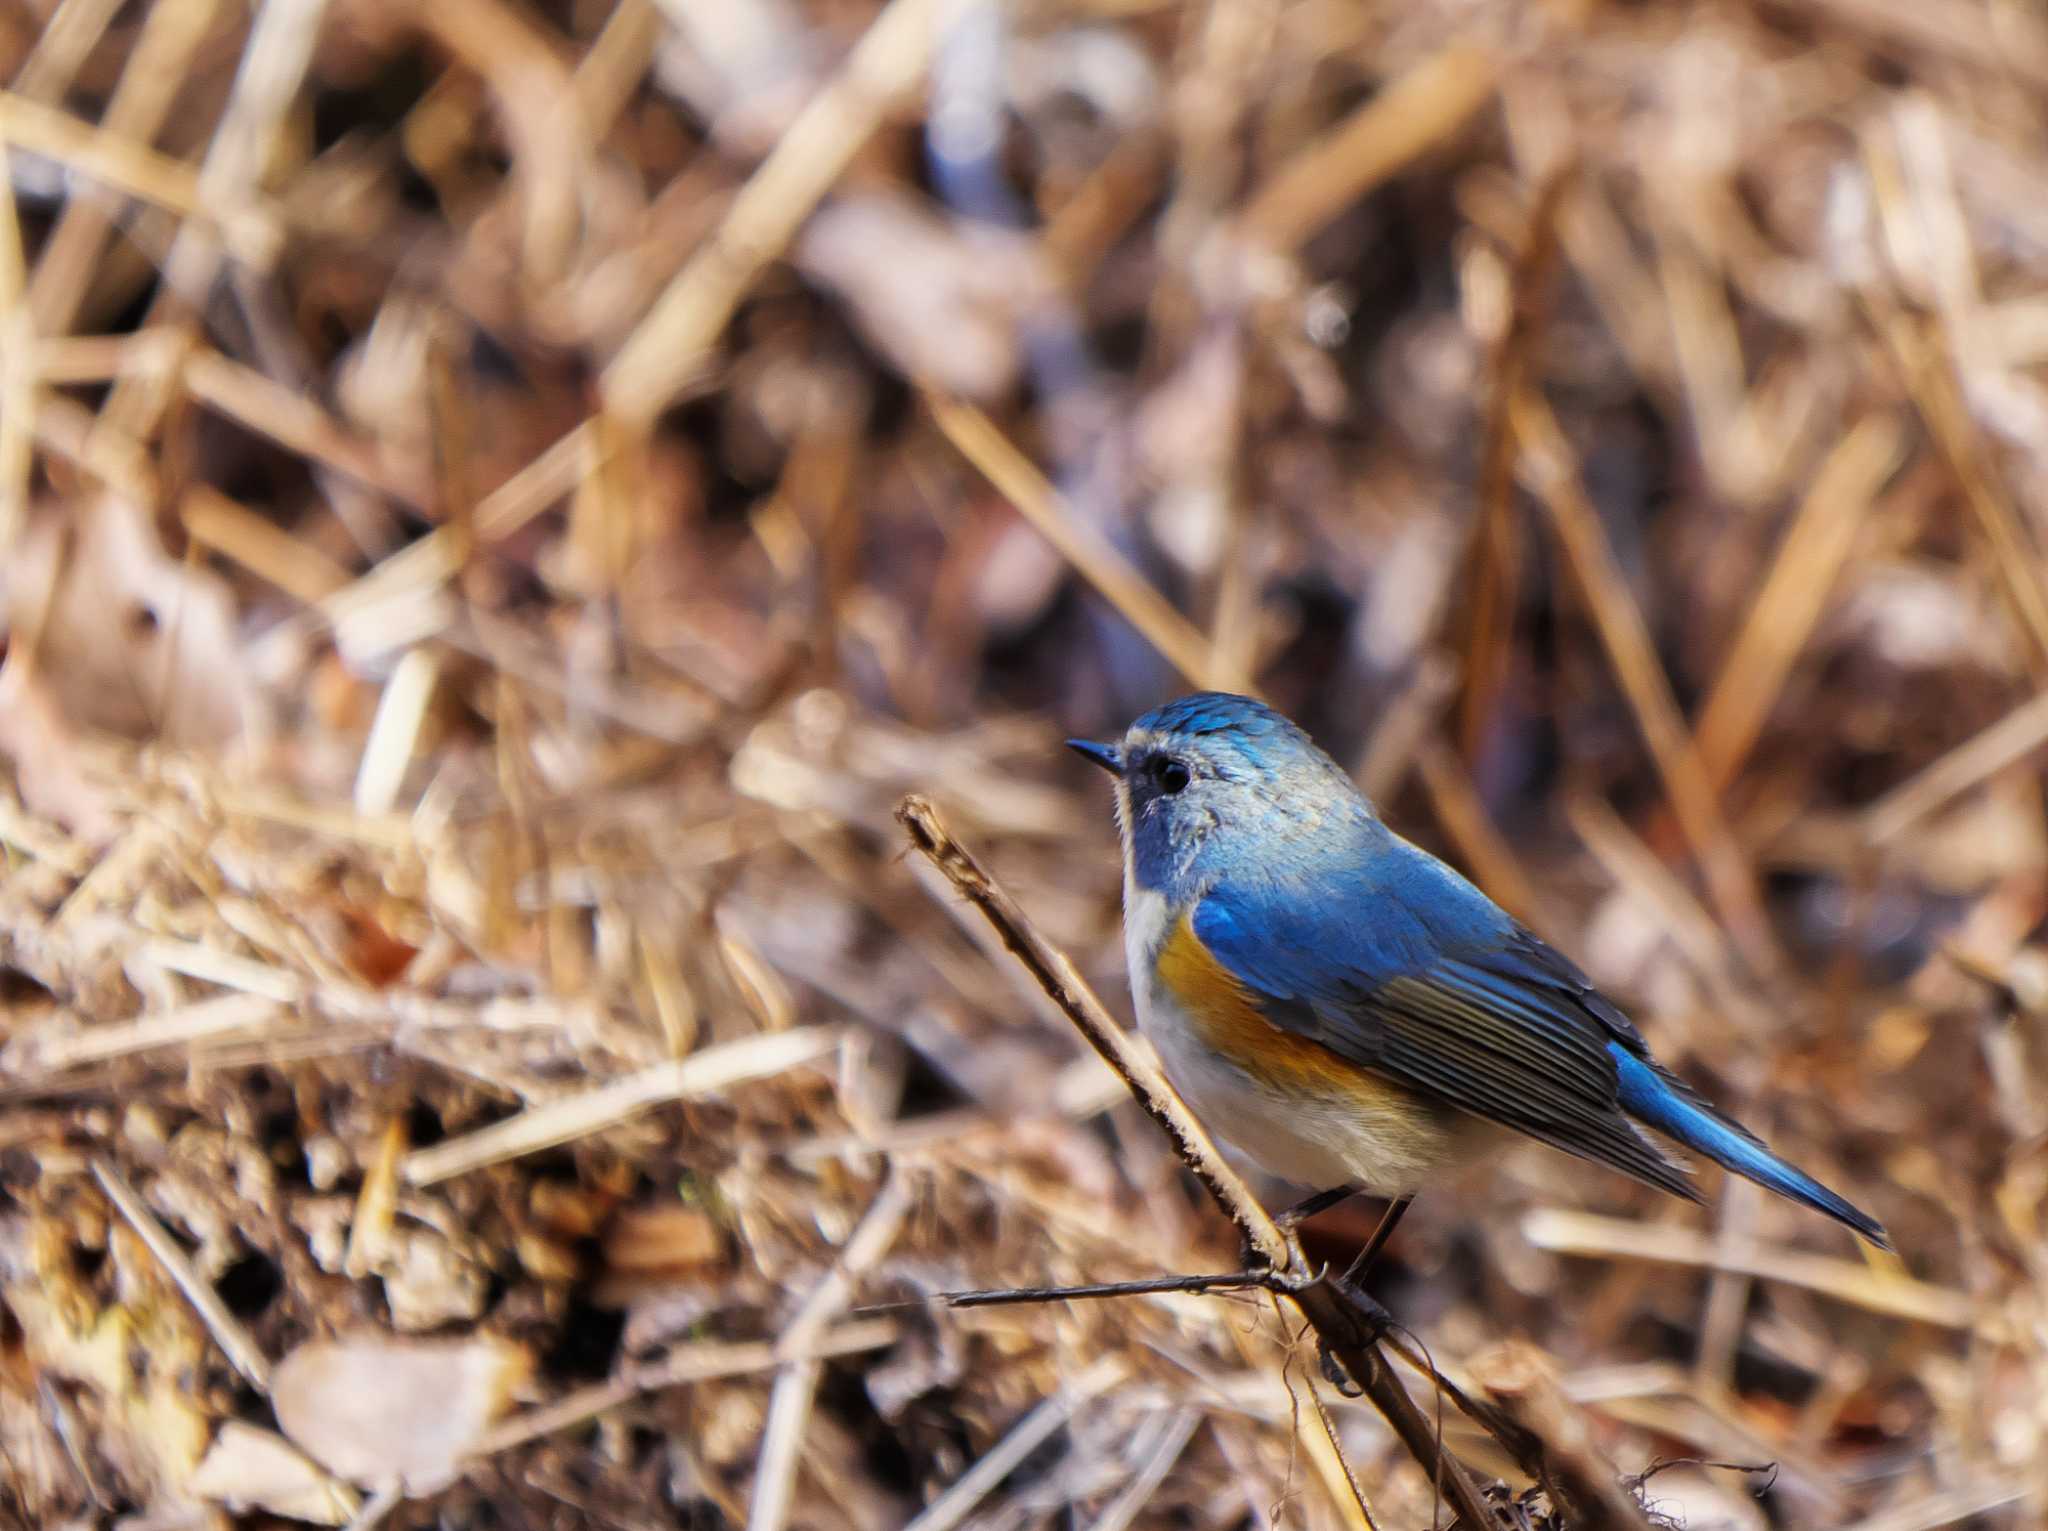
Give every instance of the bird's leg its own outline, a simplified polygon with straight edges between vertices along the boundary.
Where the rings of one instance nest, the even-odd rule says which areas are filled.
[[[1413,1199],[1411,1195],[1393,1199],[1364,1247],[1335,1285],[1350,1308],[1353,1320],[1359,1329],[1358,1343],[1372,1345],[1394,1324],[1392,1314],[1359,1283],[1379,1255]],[[1338,1391],[1348,1397],[1361,1396],[1362,1388],[1346,1374],[1325,1339],[1320,1346],[1320,1363],[1324,1376]]]
[[[1360,1288],[1345,1280],[1338,1288],[1346,1305],[1352,1332],[1348,1343],[1361,1348],[1375,1345],[1395,1324],[1394,1317],[1388,1309]],[[1362,1396],[1364,1389],[1339,1360],[1327,1334],[1318,1334],[1318,1358],[1322,1374],[1341,1395],[1354,1398]]]
[[[1339,1280],[1339,1285],[1351,1291],[1354,1295],[1363,1296],[1359,1283],[1378,1257],[1413,1199],[1412,1195],[1397,1198],[1391,1202],[1366,1244]]]
[[[1348,1182],[1316,1193],[1274,1215],[1273,1222],[1284,1236],[1291,1236],[1300,1223],[1359,1193],[1364,1188],[1356,1182]],[[1246,1270],[1263,1263],[1264,1256],[1255,1248],[1248,1232],[1241,1238],[1241,1258]]]
[[[1341,1202],[1362,1189],[1358,1183],[1348,1182],[1318,1192],[1274,1215],[1271,1220],[1284,1237],[1290,1238],[1300,1223]],[[1245,1269],[1249,1270],[1266,1263],[1266,1255],[1256,1247],[1248,1229],[1241,1232],[1240,1259]]]
[[[1274,1216],[1274,1222],[1284,1232],[1291,1232],[1303,1222],[1331,1208],[1363,1190],[1362,1185],[1356,1182],[1347,1182],[1315,1193]]]

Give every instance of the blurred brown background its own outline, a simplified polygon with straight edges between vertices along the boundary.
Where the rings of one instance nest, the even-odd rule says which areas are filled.
[[[1199,684],[1258,690],[1314,731],[1408,833],[1449,857],[1623,997],[1672,1066],[1891,1226],[1899,1263],[1717,1174],[1705,1213],[1531,1148],[1417,1204],[1375,1281],[1450,1376],[1470,1380],[1531,1345],[1619,1472],[1677,1458],[1643,1492],[1687,1526],[2028,1527],[2048,1509],[2048,1110],[2041,1085],[2048,646],[2048,22],[2011,0],[1452,3],[836,0],[16,0],[0,44],[0,1524],[1292,1529],[1432,1523],[1432,1493],[1375,1415],[1333,1393],[1267,1300],[1178,1297],[963,1313],[865,1309],[942,1290],[1228,1268],[1236,1243],[1107,1073],[900,837],[891,806],[924,790],[1123,1014],[1115,842],[1104,784],[1056,748]],[[1341,1256],[1372,1225],[1370,1201],[1319,1222],[1311,1246]],[[1509,1466],[1452,1414],[1450,1442],[1489,1473]]]

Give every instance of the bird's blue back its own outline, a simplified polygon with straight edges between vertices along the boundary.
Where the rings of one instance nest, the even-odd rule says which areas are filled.
[[[1247,784],[1274,783],[1274,790],[1238,803],[1239,816],[1204,838],[1191,856],[1166,843],[1170,829],[1163,823],[1133,825],[1133,851],[1139,883],[1164,891],[1172,902],[1199,888],[1217,939],[1229,946],[1245,977],[1270,993],[1307,1000],[1424,969],[1446,950],[1502,945],[1518,928],[1509,916],[1454,869],[1391,832],[1335,764],[1292,721],[1251,699],[1220,693],[1198,693],[1155,708],[1134,723],[1131,732],[1204,744],[1204,759],[1221,772],[1236,771]]]

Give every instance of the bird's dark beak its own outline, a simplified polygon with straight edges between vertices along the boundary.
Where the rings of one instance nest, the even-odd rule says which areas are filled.
[[[1120,775],[1123,768],[1122,751],[1116,746],[1083,739],[1070,739],[1065,741],[1067,747],[1099,767],[1115,775]]]

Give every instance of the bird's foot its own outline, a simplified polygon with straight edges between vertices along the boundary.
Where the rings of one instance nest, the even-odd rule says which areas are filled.
[[[1318,1357],[1320,1369],[1324,1378],[1337,1393],[1346,1398],[1357,1398],[1363,1396],[1365,1389],[1352,1380],[1339,1361],[1327,1340],[1318,1340]]]
[[[1331,1284],[1344,1298],[1359,1329],[1357,1342],[1361,1344],[1376,1344],[1396,1323],[1391,1311],[1348,1275],[1333,1278]]]
[[[1365,1349],[1374,1345],[1395,1326],[1395,1319],[1387,1308],[1347,1275],[1329,1278],[1329,1283],[1343,1298],[1351,1324],[1351,1333],[1346,1337],[1348,1349]],[[1325,1378],[1344,1397],[1358,1397],[1364,1388],[1345,1370],[1326,1335],[1320,1339],[1318,1351],[1320,1367]]]

